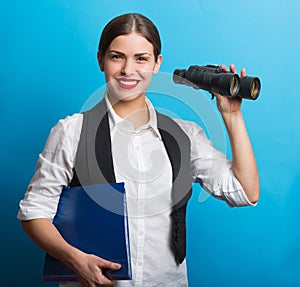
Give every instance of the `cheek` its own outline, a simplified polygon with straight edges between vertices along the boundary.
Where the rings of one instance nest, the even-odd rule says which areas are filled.
[[[139,68],[138,72],[146,78],[150,78],[151,79],[154,72],[155,71],[154,66],[155,65],[150,64],[148,65],[147,65],[140,67]]]
[[[146,70],[140,71],[140,75],[148,82],[149,81],[151,81],[153,75],[153,71],[148,69]]]
[[[120,70],[117,65],[106,65],[104,69],[104,70],[106,77],[107,78],[111,78],[115,75],[119,73]]]

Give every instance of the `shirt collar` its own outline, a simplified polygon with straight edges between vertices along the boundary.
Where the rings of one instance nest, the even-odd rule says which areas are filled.
[[[148,98],[146,98],[146,102],[149,112],[149,114],[150,118],[148,123],[142,126],[138,129],[134,131],[132,126],[131,123],[117,115],[112,106],[108,98],[107,94],[106,92],[104,97],[108,112],[109,119],[110,131],[112,131],[115,127],[120,125],[123,128],[125,128],[134,132],[137,132],[151,127],[156,134],[161,140],[161,136],[158,129],[157,124],[157,117],[155,109],[152,104]]]

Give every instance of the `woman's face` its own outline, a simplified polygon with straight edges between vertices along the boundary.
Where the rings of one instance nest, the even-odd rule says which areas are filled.
[[[111,96],[118,100],[127,101],[133,100],[142,95],[144,96],[147,88],[151,81],[153,73],[157,73],[159,69],[162,59],[160,54],[156,62],[155,59],[153,45],[144,37],[140,34],[133,32],[129,34],[118,36],[113,40],[105,53],[104,58],[98,54],[99,63],[101,70],[104,71],[108,89],[109,96]]]

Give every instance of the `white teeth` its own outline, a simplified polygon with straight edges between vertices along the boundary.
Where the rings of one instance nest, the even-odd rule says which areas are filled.
[[[124,81],[120,80],[120,83],[124,85],[130,86],[138,84],[137,83],[137,81]]]

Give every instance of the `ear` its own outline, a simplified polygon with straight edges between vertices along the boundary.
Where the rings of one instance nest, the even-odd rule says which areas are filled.
[[[97,53],[98,64],[100,68],[101,71],[104,71],[104,61],[103,56],[99,50]]]
[[[153,72],[154,74],[158,73],[158,72],[160,68],[160,66],[162,62],[162,55],[160,55],[162,54],[158,55],[157,60],[155,64]]]

